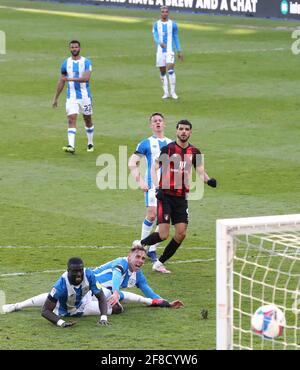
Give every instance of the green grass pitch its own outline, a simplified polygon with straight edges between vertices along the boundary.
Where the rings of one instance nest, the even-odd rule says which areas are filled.
[[[158,71],[155,67],[155,50],[151,33],[151,23],[158,18],[158,11],[78,6],[26,1],[0,0],[0,30],[6,33],[7,54],[0,56],[1,89],[0,182],[0,288],[6,295],[7,302],[14,302],[49,290],[61,272],[44,272],[48,270],[64,270],[67,259],[73,255],[80,255],[88,266],[97,266],[108,260],[125,255],[133,240],[138,238],[145,211],[142,192],[131,190],[99,190],[96,185],[96,177],[101,168],[96,166],[96,158],[106,152],[117,157],[120,144],[127,147],[128,156],[133,152],[138,141],[149,135],[147,118],[152,111],[162,111],[167,119],[167,136],[174,137],[176,121],[186,117],[194,124],[192,142],[205,153],[207,172],[218,180],[218,189],[205,188],[203,200],[190,202],[190,223],[186,240],[167,266],[173,271],[171,276],[162,276],[151,272],[151,264],[147,262],[144,269],[151,286],[167,299],[182,299],[187,307],[181,310],[154,309],[127,304],[125,313],[111,318],[112,326],[103,328],[96,325],[97,317],[80,318],[76,327],[66,330],[54,327],[41,317],[39,309],[30,309],[7,315],[0,315],[0,349],[215,349],[215,221],[219,218],[299,213],[299,57],[291,52],[291,31],[299,23],[257,19],[170,13],[178,22],[185,61],[176,65],[178,101],[163,101]],[[91,85],[94,101],[95,153],[86,153],[86,139],[81,119],[78,123],[77,152],[74,156],[63,153],[61,148],[66,142],[66,122],[63,95],[56,111],[50,107],[63,59],[69,55],[67,46],[70,39],[79,39],[82,43],[82,55],[91,58],[94,66]],[[50,10],[77,13],[78,17],[67,14],[49,14]],[[19,7],[41,9],[47,12],[20,11]],[[200,312],[203,308],[209,311],[208,320],[202,320]],[[93,246],[111,246],[115,248],[90,248]],[[24,272],[23,276],[3,275]]]

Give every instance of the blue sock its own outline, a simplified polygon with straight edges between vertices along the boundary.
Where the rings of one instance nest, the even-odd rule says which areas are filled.
[[[150,258],[153,263],[157,261],[157,258],[156,251],[150,251],[152,252],[148,252],[147,254],[148,258],[149,256]]]

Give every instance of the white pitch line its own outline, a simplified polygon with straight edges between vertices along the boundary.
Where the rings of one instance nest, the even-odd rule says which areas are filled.
[[[66,270],[60,269],[55,269],[51,270],[48,270],[32,272],[18,272],[12,273],[0,274],[0,277],[12,277],[17,276],[32,275],[48,273],[64,272]]]
[[[127,246],[56,246],[47,245],[43,246],[0,246],[0,249],[49,249],[47,248],[53,249],[57,249],[55,248],[62,249],[113,249],[128,249],[131,247]],[[206,247],[197,246],[193,247],[182,247],[182,249],[187,250],[215,250],[215,248],[213,247]],[[160,248],[164,248],[163,245],[162,247],[158,247]]]
[[[64,249],[62,248],[71,249],[111,249],[126,248],[130,248],[127,246],[57,246],[45,245],[43,246],[0,246],[0,249],[42,249],[55,248]]]
[[[213,258],[209,259],[199,259],[187,260],[183,260],[167,262],[170,264],[174,264],[189,263],[207,262],[215,261],[215,259]]]
[[[50,273],[54,273],[63,272],[66,270],[64,269],[52,269],[54,270],[49,270],[30,272],[18,272],[10,273],[0,274],[0,278],[11,277],[19,276],[34,275]],[[176,264],[191,263],[210,262],[216,260],[213,258],[211,259],[202,259],[184,260],[174,261],[168,262],[171,264]],[[90,267],[93,269],[96,267]]]

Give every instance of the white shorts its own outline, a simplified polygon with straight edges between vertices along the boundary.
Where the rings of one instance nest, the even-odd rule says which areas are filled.
[[[163,52],[161,47],[159,47],[156,56],[156,66],[159,67],[164,67],[168,64],[174,64],[175,60],[175,53],[173,52],[168,52],[170,53],[164,52]]]
[[[155,190],[156,189],[152,188],[145,192],[145,203],[146,207],[156,207],[157,205],[157,199],[155,195]]]
[[[66,110],[67,116],[75,114],[79,114],[81,113],[84,115],[92,115],[92,102],[90,98],[85,98],[87,99],[67,99],[66,104]]]

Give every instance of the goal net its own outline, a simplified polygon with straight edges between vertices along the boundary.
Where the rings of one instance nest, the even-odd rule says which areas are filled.
[[[258,217],[217,220],[217,309],[217,349],[300,349],[300,214],[292,215]],[[286,323],[282,336],[271,340],[267,340],[251,331],[251,317],[258,307],[268,304],[275,304],[285,313]]]

